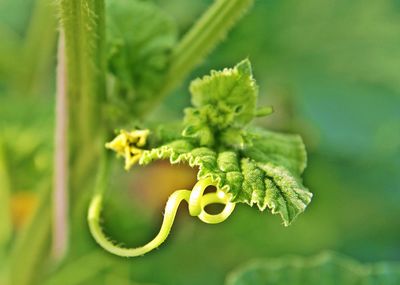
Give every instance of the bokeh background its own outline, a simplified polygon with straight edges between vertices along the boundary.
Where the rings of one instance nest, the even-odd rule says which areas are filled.
[[[108,273],[104,270],[80,284],[127,284],[129,278],[140,284],[223,284],[228,273],[253,259],[263,259],[290,254],[310,255],[329,249],[348,255],[364,262],[400,261],[400,0],[303,0],[256,0],[255,4],[219,47],[158,107],[151,120],[181,120],[183,108],[190,104],[188,85],[191,79],[208,73],[210,69],[228,67],[247,57],[252,61],[255,77],[260,87],[260,104],[274,106],[274,114],[256,122],[270,129],[301,134],[308,149],[308,166],[304,175],[304,184],[315,194],[312,203],[293,225],[285,229],[278,217],[241,204],[226,222],[216,225],[207,225],[189,216],[186,207],[182,207],[167,242],[144,257],[129,259],[109,258],[113,260],[113,269]],[[2,215],[11,215],[14,237],[34,210],[41,189],[51,185],[54,117],[55,71],[57,30],[55,6],[49,0],[0,0],[0,171],[0,186],[11,189],[10,210]],[[107,231],[117,240],[129,245],[141,245],[158,231],[166,198],[173,190],[194,185],[194,172],[184,166],[172,167],[165,163],[159,163],[128,173],[116,169],[104,216]],[[177,20],[180,35],[184,33],[212,1],[158,0],[154,1]],[[70,260],[78,262],[83,257],[71,255]],[[66,277],[82,274],[78,269]],[[92,267],[96,270],[97,259],[92,259]]]

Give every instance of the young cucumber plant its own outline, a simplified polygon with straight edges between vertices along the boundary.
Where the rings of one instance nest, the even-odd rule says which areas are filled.
[[[145,130],[121,131],[112,141],[106,144],[106,148],[113,150],[125,159],[125,169],[129,170],[134,164],[145,165],[155,160],[166,159],[172,164],[185,163],[198,169],[197,177],[198,181],[192,190],[177,190],[169,198],[166,204],[163,222],[159,234],[145,246],[134,248],[124,248],[112,242],[103,232],[100,225],[100,217],[103,199],[103,194],[107,187],[108,175],[109,154],[104,155],[95,194],[90,204],[88,218],[91,233],[99,244],[108,251],[121,256],[140,256],[159,246],[167,237],[172,226],[179,205],[183,200],[188,203],[190,216],[196,216],[205,223],[214,224],[225,221],[234,210],[236,203],[245,203],[251,206],[255,204],[262,211],[268,209],[274,214],[279,214],[287,227],[310,203],[312,195],[301,183],[301,175],[306,165],[306,153],[301,138],[296,135],[281,134],[255,127],[250,124],[255,117],[269,115],[272,111],[271,107],[256,109],[258,89],[253,77],[250,61],[245,59],[233,68],[210,72],[211,74],[192,81],[190,88],[193,107],[185,109],[185,115],[180,131],[167,125],[153,131]],[[217,214],[210,214],[204,208],[213,203],[224,204],[223,210]],[[204,194],[204,190],[209,186],[214,186],[217,192]]]

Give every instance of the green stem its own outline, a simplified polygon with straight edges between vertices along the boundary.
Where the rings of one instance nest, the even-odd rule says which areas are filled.
[[[208,193],[204,195],[205,189],[209,186],[215,186],[211,178],[207,178],[200,181],[195,185],[192,191],[186,190],[177,190],[169,197],[165,208],[163,220],[160,231],[153,240],[143,246],[134,248],[125,248],[115,244],[104,234],[100,224],[100,217],[103,201],[103,196],[108,184],[109,172],[109,158],[105,155],[101,165],[97,182],[96,191],[89,206],[88,217],[88,221],[91,233],[96,241],[100,245],[106,250],[116,255],[127,257],[132,257],[144,255],[162,244],[168,236],[172,227],[180,203],[185,200],[189,205],[189,211],[191,216],[198,216],[200,220],[207,223],[214,224],[225,221],[233,211],[235,207],[235,203],[231,203],[229,197],[223,191],[219,190],[215,193]],[[206,205],[215,203],[226,204],[221,213],[217,214],[208,214],[205,210]]]
[[[105,30],[104,0],[60,0],[60,23],[65,36],[67,83],[68,127],[69,147],[69,177],[71,213],[75,217],[83,217],[87,200],[86,193],[93,189],[95,173],[100,155],[105,139],[106,128],[102,110],[105,103],[106,95],[105,77],[106,73]],[[89,237],[86,225],[81,219],[70,219],[75,224],[71,226],[71,239],[82,241]],[[70,241],[71,246],[78,243]],[[84,203],[85,207],[81,207]]]
[[[89,188],[91,182],[90,178],[97,165],[95,161],[98,155],[100,147],[104,142],[101,106],[105,97],[104,19],[104,3],[100,0],[61,0],[59,3],[61,28],[65,36],[67,83],[67,102],[69,122],[68,126],[69,144],[69,152],[71,156],[69,160],[69,184],[75,195],[75,199],[70,201],[76,206],[78,199],[85,194],[85,189]],[[46,186],[40,198],[38,208],[23,232],[19,234],[18,238],[13,247],[11,261],[11,283],[17,285],[26,285],[35,283],[43,270],[43,264],[48,256],[51,219],[51,207],[49,207],[51,194],[50,187]],[[83,237],[75,233],[88,233],[83,222],[81,228],[76,227],[74,238],[77,240]],[[21,267],[21,259],[25,263]],[[80,216],[84,216],[83,210]]]
[[[6,155],[5,147],[1,137],[0,138],[0,222],[0,260],[3,260],[2,264],[0,264],[0,284],[9,285],[10,281],[9,262],[7,258],[9,251],[9,247],[12,234],[11,212],[10,201],[11,185],[9,173],[9,168]]]
[[[170,61],[171,65],[165,78],[163,86],[154,99],[153,105],[157,103],[177,86],[214,48],[221,40],[225,38],[228,32],[253,3],[253,0],[216,0],[185,35],[173,51],[172,57]]]
[[[0,222],[0,254],[4,253],[8,248],[12,232],[11,214],[10,201],[11,185],[8,166],[7,161],[4,144],[0,136]]]
[[[101,109],[106,97],[105,90],[106,59],[105,52],[105,26],[104,1],[100,0],[61,0],[60,5],[61,19],[60,19],[65,36],[66,61],[68,84],[67,88],[70,113],[70,136],[72,148],[78,148],[75,153],[79,158],[79,153],[82,148],[92,148],[94,140],[98,139],[101,133],[102,125]]]

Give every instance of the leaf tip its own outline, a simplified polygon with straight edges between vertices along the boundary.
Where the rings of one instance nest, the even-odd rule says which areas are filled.
[[[239,73],[243,75],[252,76],[252,68],[250,60],[247,58],[238,63],[235,67],[237,69]]]

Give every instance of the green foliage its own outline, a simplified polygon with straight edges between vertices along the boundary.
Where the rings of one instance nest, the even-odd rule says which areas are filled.
[[[311,200],[312,194],[302,185],[300,176],[306,166],[306,155],[303,143],[299,136],[280,134],[256,128],[245,128],[257,114],[256,109],[257,87],[252,77],[251,66],[249,60],[244,60],[233,68],[220,71],[212,71],[210,76],[193,81],[190,88],[194,107],[185,110],[186,114],[181,138],[171,141],[160,138],[161,145],[143,153],[139,163],[146,164],[158,159],[168,159],[173,164],[184,162],[191,166],[199,168],[198,175],[199,180],[210,177],[217,182],[218,188],[223,190],[232,195],[232,201],[246,203],[250,205],[256,204],[260,210],[264,210],[268,207],[273,214],[280,214],[285,225],[289,225],[306,207]]]
[[[0,121],[0,139],[4,153],[2,163],[6,169],[8,179],[1,179],[4,183],[8,184],[10,191],[23,191],[36,190],[47,184],[48,178],[51,174],[52,160],[51,154],[53,145],[52,136],[52,117],[53,113],[52,106],[48,105],[43,106],[43,101],[31,98],[26,98],[24,106],[20,104],[18,97],[10,96],[3,96],[0,111],[4,120]],[[31,175],[24,175],[27,173]]]
[[[172,18],[150,2],[133,1],[125,0],[114,0],[112,1],[107,1],[107,44],[108,64],[109,70],[113,78],[112,82],[113,83],[111,101],[115,104],[114,108],[115,115],[124,116],[125,115],[135,116],[138,112],[144,108],[143,104],[146,104],[161,86],[168,67],[170,62],[171,50],[175,44],[177,39],[177,29],[175,23]]]
[[[227,39],[225,47],[220,48],[191,75],[196,76],[214,67],[220,67],[239,58],[250,56],[261,88],[268,96],[262,96],[268,104],[273,104],[277,111],[270,120],[258,121],[275,129],[301,131],[310,151],[311,162],[306,174],[307,185],[318,192],[318,201],[294,227],[280,229],[276,221],[248,207],[238,207],[228,223],[209,227],[199,223],[190,223],[186,217],[178,216],[178,225],[171,243],[155,253],[137,260],[115,259],[118,268],[129,264],[131,279],[167,284],[220,284],[229,269],[256,256],[278,256],[288,252],[307,253],[327,248],[348,252],[368,260],[398,259],[399,221],[399,179],[392,179],[399,173],[399,98],[393,90],[399,87],[399,5],[392,0],[370,1],[332,1],[306,0],[300,5],[292,0],[256,1],[252,12]],[[0,0],[1,41],[0,46],[0,116],[5,127],[1,135],[5,144],[6,165],[11,181],[11,192],[41,188],[44,180],[50,181],[52,124],[40,121],[34,127],[30,122],[37,121],[38,116],[28,111],[34,105],[26,98],[31,94],[44,97],[39,107],[53,109],[53,79],[49,74],[54,71],[54,50],[50,51],[47,61],[52,65],[46,73],[41,67],[46,61],[42,55],[48,46],[53,46],[47,32],[60,30],[46,19],[56,19],[55,13],[36,13],[39,6],[54,8],[43,1]],[[164,202],[159,191],[133,192],[132,188],[141,188],[143,180],[156,181],[145,188],[157,190],[168,169],[165,163],[158,163],[134,173],[113,173],[111,187],[114,193],[107,197],[105,216],[107,233],[127,244],[140,243],[160,220],[148,218],[158,216],[161,208],[148,206]],[[55,281],[68,284],[86,274],[94,276],[88,280],[78,280],[83,284],[133,284],[127,280],[106,280],[102,267],[103,259],[84,260],[78,263],[81,252],[93,246],[90,239],[83,240],[81,234],[86,227],[76,209],[86,209],[84,201],[77,203],[71,203],[71,237],[74,243],[68,254],[75,256],[64,261],[60,268],[76,265]],[[45,199],[46,215],[35,215],[36,221],[24,238],[26,245],[19,250],[15,258],[16,274],[30,283],[45,283],[41,266],[29,261],[34,254],[45,264],[44,272],[51,271],[55,263],[47,258],[49,254],[37,254],[37,240],[44,239],[46,246],[40,246],[42,252],[47,252],[50,232],[43,222],[51,217],[50,200]],[[204,29],[173,49],[172,65],[163,84],[164,95],[180,84],[189,72],[180,73],[204,59],[204,44],[221,28],[219,24],[209,28],[213,21],[220,23],[231,16],[214,17],[222,10],[217,10],[206,23]],[[171,14],[183,33],[194,19],[202,18],[201,13],[211,1],[154,0],[141,3],[155,2]],[[88,195],[91,188],[80,182],[95,175],[86,168],[99,165],[97,159],[84,159],[94,151],[91,145],[78,153],[71,148],[71,154],[82,159],[71,168],[71,183],[76,184],[80,194]],[[176,92],[157,110],[156,119],[175,117],[189,99],[180,92]],[[75,105],[77,123],[71,128],[76,130],[71,145],[83,147],[80,138],[89,113],[95,114],[94,122],[99,125],[99,111],[89,112]],[[182,139],[182,125],[172,132],[169,125],[158,128],[159,132],[150,136],[149,141],[161,137],[164,143]],[[0,283],[4,283],[2,274],[11,257],[7,254],[0,258]],[[250,164],[243,172],[256,182],[259,175]],[[87,92],[77,95],[79,103],[88,104]],[[42,82],[48,87],[40,92],[29,86]],[[28,120],[19,118],[10,123],[10,114],[25,114]],[[3,99],[6,92],[17,96],[13,103]],[[88,64],[80,63],[74,67],[74,73],[78,74]],[[122,99],[114,110],[129,109]],[[254,153],[262,146],[253,139]],[[176,274],[184,259],[186,270]],[[21,233],[14,231],[10,246]],[[112,73],[109,83],[121,79]],[[99,264],[99,271],[91,267],[94,260]],[[221,168],[228,169],[232,163],[222,163]],[[250,1],[237,0],[234,7]],[[241,136],[231,136],[238,139],[235,145],[240,146]],[[88,140],[95,142],[99,140],[88,134]],[[111,205],[107,202],[117,197],[118,201]],[[169,179],[178,181],[182,177],[174,176]],[[33,278],[22,277],[28,271]],[[51,119],[53,112],[48,112],[45,117]],[[140,111],[149,114],[150,108]],[[39,234],[44,227],[47,234]],[[134,214],[125,211],[134,208]],[[91,268],[84,272],[85,264]],[[151,175],[144,175],[151,168]]]
[[[268,285],[281,285],[285,284],[296,285],[312,285],[316,284],[333,285],[337,284],[344,285],[371,285],[375,284],[384,285],[392,285],[399,284],[400,280],[400,264],[396,263],[391,263],[361,264],[351,259],[341,255],[333,253],[325,253],[309,258],[297,257],[291,257],[274,259],[263,261],[256,261],[233,272],[228,278],[227,285],[257,285],[261,284]]]
[[[183,132],[183,136],[196,138],[202,146],[213,146],[217,144],[230,145],[235,141],[235,135],[242,136],[241,129],[254,118],[255,112],[257,93],[257,87],[252,77],[251,66],[249,60],[244,60],[232,69],[225,69],[222,71],[212,71],[210,75],[193,81],[190,86],[193,108],[187,108],[185,111],[185,128]]]

